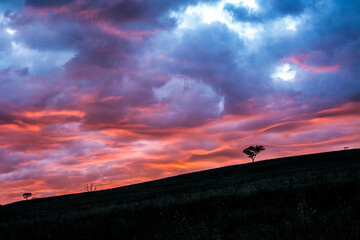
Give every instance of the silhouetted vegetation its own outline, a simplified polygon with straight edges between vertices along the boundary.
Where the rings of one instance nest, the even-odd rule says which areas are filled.
[[[0,210],[0,236],[4,239],[23,239],[30,235],[35,239],[205,239],[328,239],[345,240],[360,239],[360,149],[330,153],[318,154],[271,160],[204,171],[116,189],[24,201],[3,206]]]
[[[87,192],[93,192],[97,190],[97,186],[95,186],[92,182],[90,185],[88,184],[85,185],[84,190]]]
[[[260,152],[265,150],[265,149],[261,144],[260,146],[256,145],[255,147],[253,146],[251,146],[243,150],[243,154],[244,153],[249,156],[248,157],[252,159],[252,161],[253,163],[258,153],[260,153]]]
[[[23,199],[24,197],[27,201],[32,195],[32,193],[24,193],[23,195]]]

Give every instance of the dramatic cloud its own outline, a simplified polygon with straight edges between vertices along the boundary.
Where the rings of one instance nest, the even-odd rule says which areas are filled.
[[[204,0],[169,1],[165,0],[104,0],[98,1],[76,0],[10,0],[0,2],[0,185],[4,193],[0,197],[0,204],[20,200],[23,192],[31,192],[39,197],[83,191],[81,186],[92,181],[101,189],[119,186],[209,168],[248,162],[242,150],[250,145],[263,144],[267,150],[257,156],[259,160],[274,157],[360,147],[360,55],[360,6],[357,1],[326,0],[322,1]]]

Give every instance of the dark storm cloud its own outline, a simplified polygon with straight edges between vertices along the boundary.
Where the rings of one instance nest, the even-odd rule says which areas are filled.
[[[313,74],[308,75],[305,80],[299,81],[296,91],[300,91],[306,99],[306,95],[322,95],[328,99],[327,103],[319,99],[318,107],[324,107],[323,103],[332,105],[346,102],[350,99],[355,99],[360,89],[357,83],[360,75],[358,67],[360,63],[359,56],[353,53],[360,47],[359,34],[359,4],[353,1],[348,2],[338,1],[332,3],[324,2],[272,1],[259,3],[260,9],[258,12],[249,10],[243,7],[238,7],[237,11],[233,5],[228,5],[227,10],[232,12],[238,21],[252,21],[259,22],[253,24],[264,24],[265,29],[269,28],[268,34],[264,35],[264,39],[268,39],[261,52],[259,58],[262,59],[267,56],[272,57],[269,60],[273,62],[282,57],[294,56],[303,53],[313,56],[305,61],[308,65],[319,66],[319,73],[321,70],[320,66],[339,66],[339,70],[333,73]],[[269,23],[275,18],[280,18],[285,16],[300,17],[301,20],[302,13],[305,16],[311,16],[311,27],[305,23],[301,23],[296,32],[291,36],[277,36]],[[258,68],[264,68],[260,72],[266,73],[266,62],[261,62]],[[256,78],[262,78],[266,81],[261,75]],[[348,88],[349,84],[354,88]],[[255,66],[253,61],[250,65]],[[267,75],[272,74],[269,71]],[[309,88],[310,85],[314,87]]]
[[[225,24],[215,23],[210,25],[204,25],[199,27],[195,30],[189,30],[184,32],[182,38],[178,39],[174,38],[172,42],[177,44],[177,49],[176,47],[171,56],[180,61],[173,64],[172,67],[181,71],[181,73],[195,77],[201,77],[207,79],[207,76],[211,77],[214,73],[222,76],[224,72],[229,72],[231,69],[236,70],[237,67],[235,63],[237,55],[237,52],[242,50],[244,46],[243,42],[237,37],[235,33],[229,30]]]
[[[340,68],[335,74],[324,75],[318,83],[322,84],[314,87],[320,93],[336,101],[343,103],[347,101],[353,96],[360,92],[360,86],[359,82],[360,70],[358,66],[360,65],[360,55],[354,54],[360,47],[360,38],[359,34],[360,30],[360,15],[359,17],[360,7],[356,1],[338,1],[332,6],[327,14],[320,14],[314,18],[314,24],[315,28],[309,32],[304,32],[304,34],[312,34],[309,36],[314,36],[318,35],[320,37],[309,39],[307,48],[322,52],[318,59],[314,64],[321,65],[332,65],[339,64]],[[316,75],[312,79],[316,80]]]
[[[57,7],[71,3],[77,0],[26,0],[26,4],[31,6],[38,7]]]
[[[110,68],[118,66],[127,62],[129,57],[128,56],[129,50],[131,46],[124,41],[120,41],[112,36],[101,35],[98,37],[94,37],[97,35],[90,35],[82,40],[79,44],[78,47],[79,54],[77,56],[74,60],[78,63],[88,65],[98,66],[104,68]]]
[[[150,1],[142,0],[118,0],[112,1],[108,0],[96,1],[85,1],[85,2],[74,0],[26,0],[27,5],[38,8],[55,7],[66,6],[70,5],[75,10],[85,13],[91,14],[90,18],[94,20],[97,19],[104,19],[113,23],[130,23],[130,28],[145,28],[139,24],[139,23],[151,26],[174,26],[174,19],[166,15],[171,11],[178,10],[183,7],[200,2],[215,2],[219,0],[207,0],[203,1],[199,0],[174,1],[160,0],[154,0]]]
[[[298,79],[292,88],[284,88],[284,84],[277,89],[271,88],[267,88],[271,91],[278,91],[281,89],[299,94],[301,94],[302,97],[296,101],[303,104],[310,98],[317,102],[309,108],[309,111],[316,111],[324,107],[329,107],[344,103],[348,101],[360,91],[360,85],[358,81],[360,75],[359,68],[360,60],[358,54],[353,54],[360,47],[359,30],[359,5],[354,2],[341,2],[340,1],[328,5],[324,2],[299,4],[295,2],[298,7],[290,7],[286,2],[282,2],[283,6],[276,4],[272,5],[274,9],[267,9],[266,4],[264,6],[268,15],[262,17],[257,15],[256,18],[261,20],[265,29],[263,38],[265,43],[257,54],[256,61],[249,64],[249,69],[255,68],[258,70],[256,78],[261,79],[261,86],[269,82],[269,78],[264,76],[272,75],[271,70],[267,73],[268,62],[274,62],[278,61],[278,64],[285,63],[284,59],[291,57],[299,59],[301,64],[297,65],[303,73],[298,70],[297,77]],[[285,35],[280,35],[273,28],[274,23],[268,16],[279,18],[289,16],[297,18],[300,22],[296,30],[293,34]],[[301,54],[309,55],[307,59],[300,59]],[[326,70],[332,66],[338,70],[328,71]],[[310,16],[311,24],[305,19]],[[318,71],[315,74],[311,69]],[[259,11],[260,15],[264,11]],[[260,8],[264,7],[259,4]],[[247,59],[251,61],[251,57]]]
[[[229,113],[250,113],[261,109],[265,102],[260,99],[273,91],[281,93],[292,92],[294,103],[299,105],[308,104],[306,99],[314,99],[318,104],[309,105],[307,111],[316,111],[324,107],[330,107],[348,102],[348,96],[357,96],[359,89],[358,79],[359,73],[359,57],[354,53],[359,46],[358,29],[359,17],[355,13],[360,11],[352,8],[352,4],[328,6],[321,3],[293,1],[275,1],[268,4],[266,3],[259,4],[259,14],[266,14],[257,17],[263,21],[264,30],[260,33],[265,41],[257,47],[257,51],[249,52],[235,33],[228,29],[225,25],[215,22],[211,24],[199,25],[196,29],[184,30],[180,38],[162,36],[155,41],[162,46],[169,46],[165,53],[168,58],[161,59],[157,65],[167,71],[203,79],[206,82],[215,87],[217,91],[225,96],[225,111]],[[298,64],[297,82],[287,87],[286,83],[277,86],[272,83],[271,76],[275,66],[286,63],[283,59],[301,54],[309,55],[308,59],[304,60],[304,66]],[[287,16],[298,17],[299,25],[295,32],[283,33],[275,28],[277,24],[283,24]],[[310,28],[306,19],[302,19],[302,14],[310,14],[312,23]],[[247,101],[252,97],[258,100],[249,105]],[[327,72],[332,67],[336,70]],[[338,20],[334,21],[334,15]],[[243,10],[249,13],[248,9]]]
[[[260,45],[256,52],[249,52],[242,39],[224,24],[215,22],[211,24],[200,25],[195,29],[184,29],[180,38],[170,33],[159,34],[148,42],[146,38],[139,41],[135,41],[116,34],[129,30],[118,25],[106,25],[108,20],[115,24],[119,22],[133,24],[138,21],[157,20],[170,11],[194,3],[198,1],[157,1],[149,3],[149,1],[101,1],[96,3],[68,1],[31,1],[27,3],[37,7],[52,7],[59,18],[49,15],[44,19],[34,17],[35,21],[30,25],[18,24],[17,38],[31,48],[43,51],[50,50],[58,51],[63,50],[74,51],[75,56],[65,65],[67,80],[82,80],[74,84],[75,89],[86,89],[102,98],[121,95],[128,106],[122,108],[122,116],[133,107],[152,107],[156,101],[152,89],[158,89],[165,84],[155,80],[158,75],[180,74],[192,79],[199,79],[212,88],[214,92],[225,99],[225,113],[249,113],[261,108],[265,100],[261,100],[262,96],[274,91],[292,91],[297,96],[297,102],[301,104],[301,98],[320,95],[331,97],[336,96],[334,102],[346,95],[356,96],[358,89],[347,86],[355,86],[359,60],[353,53],[359,45],[357,21],[356,10],[351,10],[351,4],[339,4],[340,14],[335,8],[325,9],[323,15],[313,15],[314,26],[310,28],[300,26],[296,33],[290,36],[279,36],[266,29],[273,21],[266,16],[297,16],[311,8],[315,9],[314,4],[297,1],[283,1],[259,2],[260,13],[269,15],[259,16],[264,22],[265,30],[262,34],[266,42]],[[332,66],[348,60],[347,66],[341,66],[340,73],[307,74],[306,79],[298,82],[295,88],[274,89],[270,79],[276,61],[294,56],[299,53],[311,54],[312,58],[307,60],[306,64],[311,65]],[[202,119],[217,116],[197,110],[204,106],[173,104],[169,107],[183,111],[182,116],[199,115],[192,120],[201,124]],[[155,50],[166,58],[152,59],[147,68],[155,68],[156,73],[152,72],[147,76],[140,76],[135,72],[144,71],[137,66],[145,54],[153,54]],[[73,5],[76,10],[95,12],[95,18],[86,18],[87,22],[81,25],[71,22],[72,16],[79,20],[85,16],[72,9]],[[176,125],[194,125],[189,118],[177,118],[169,119],[164,116],[158,115],[167,122],[167,126],[173,126],[172,121],[177,121]],[[114,107],[97,99],[94,104],[99,104],[104,117],[108,108],[110,113]],[[89,112],[86,116],[87,123],[100,121],[93,121],[96,117],[88,107]],[[60,3],[64,4],[65,12],[56,12],[56,8]],[[112,118],[115,123],[121,119],[106,117],[108,123]],[[334,16],[341,21],[328,21]],[[148,122],[161,122],[156,117]],[[44,101],[51,96],[43,96],[40,102]],[[328,104],[323,98],[319,103]],[[347,17],[343,16],[343,12],[348,12]],[[97,93],[96,88],[100,89],[101,93]],[[131,80],[125,81],[126,76]],[[331,28],[324,28],[330,24]],[[302,39],[301,44],[297,39]],[[345,34],[339,34],[342,30]]]
[[[23,42],[28,46],[35,49],[44,50],[59,50],[76,49],[76,45],[84,39],[88,29],[82,27],[78,24],[65,21],[59,22],[55,24],[51,23],[44,24],[45,20],[39,19],[30,25],[24,24],[20,24],[16,26],[19,31],[16,37]],[[57,30],[54,31],[55,26]]]
[[[253,84],[260,86],[256,91],[261,91],[262,85],[256,83],[261,79],[253,77],[251,72],[243,70],[248,69],[246,60],[240,55],[239,57],[239,52],[246,51],[243,41],[238,38],[237,34],[231,31],[224,24],[216,23],[209,25],[202,25],[195,29],[184,30],[180,38],[173,35],[160,36],[159,39],[155,39],[155,43],[160,45],[155,47],[168,46],[165,53],[168,58],[161,58],[154,61],[159,67],[159,71],[164,71],[164,74],[175,73],[183,75],[190,78],[201,79],[215,90],[220,95],[225,94],[226,99],[225,104],[232,105],[232,101],[241,102],[254,93],[245,89],[251,89]]]

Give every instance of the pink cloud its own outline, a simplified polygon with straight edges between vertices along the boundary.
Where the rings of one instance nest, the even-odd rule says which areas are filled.
[[[340,65],[326,66],[313,66],[306,64],[306,61],[311,60],[313,60],[316,55],[315,53],[315,56],[310,54],[299,54],[290,57],[282,58],[281,61],[291,62],[300,66],[300,67],[305,69],[312,73],[322,73],[338,71],[340,69]]]

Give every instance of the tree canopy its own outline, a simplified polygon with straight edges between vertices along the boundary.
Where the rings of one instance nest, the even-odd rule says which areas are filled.
[[[256,145],[255,147],[253,146],[251,146],[243,150],[243,154],[244,153],[249,156],[248,157],[252,159],[252,161],[253,163],[258,153],[260,153],[260,152],[265,150],[264,146],[260,145]]]
[[[24,193],[23,196],[27,201],[32,195],[32,193]]]

